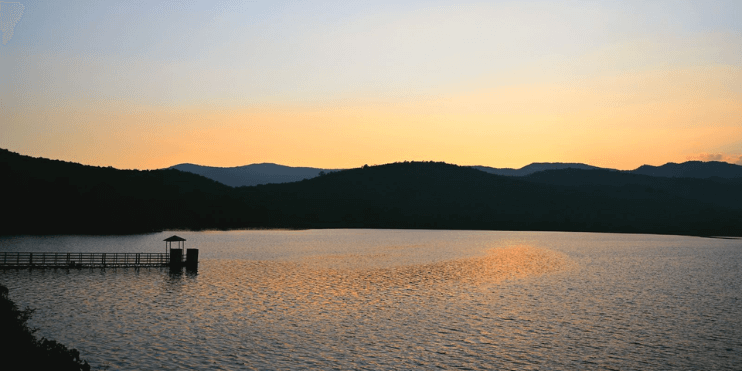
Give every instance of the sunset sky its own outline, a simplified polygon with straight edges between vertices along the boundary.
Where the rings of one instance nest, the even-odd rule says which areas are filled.
[[[0,44],[0,147],[23,154],[118,168],[154,169],[185,162],[222,167],[270,162],[293,166],[344,168],[409,160],[432,160],[458,164],[518,168],[533,162],[579,162],[621,169],[699,159],[742,163],[742,1],[495,1],[491,2],[379,1],[65,1],[21,1],[23,15],[11,29],[6,12],[19,6],[0,2],[0,27],[5,36]]]

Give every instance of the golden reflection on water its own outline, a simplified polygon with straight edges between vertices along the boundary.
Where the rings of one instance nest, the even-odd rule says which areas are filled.
[[[450,293],[451,285],[458,286],[465,285],[470,289],[509,280],[536,276],[572,268],[575,266],[565,254],[550,250],[522,245],[487,250],[486,255],[424,264],[395,265],[393,260],[387,260],[384,267],[377,266],[386,259],[383,254],[360,255],[334,255],[306,258],[298,262],[276,261],[231,261],[210,272],[219,276],[208,279],[217,286],[215,292],[229,295],[225,300],[232,303],[241,303],[247,295],[266,305],[252,306],[247,314],[254,315],[266,310],[284,310],[286,315],[292,315],[298,311],[304,314],[330,312],[337,314],[343,309],[364,306],[374,308],[401,297],[418,296],[422,293]]]
[[[523,245],[490,249],[482,256],[466,258],[422,264],[397,265],[386,254],[362,255],[337,255],[303,259],[302,264],[297,264],[297,269],[307,270],[314,279],[339,285],[351,285],[359,281],[367,282],[374,287],[386,286],[429,285],[436,285],[450,283],[463,283],[474,285],[499,282],[503,280],[539,275],[564,269],[571,266],[569,258],[564,254],[550,250]],[[388,267],[373,267],[381,264]],[[364,266],[373,268],[364,269]]]
[[[237,324],[244,329],[256,329],[261,334],[243,341],[252,345],[242,350],[242,356],[251,359],[273,355],[277,359],[291,358],[300,363],[320,362],[325,367],[346,367],[376,368],[383,364],[433,366],[441,356],[450,360],[448,366],[470,362],[486,362],[484,358],[475,356],[492,345],[496,338],[503,336],[498,329],[483,327],[482,311],[488,312],[488,294],[478,299],[473,292],[504,281],[538,276],[574,267],[567,255],[551,250],[521,245],[488,250],[481,256],[419,264],[405,264],[404,259],[387,259],[379,254],[357,255],[338,255],[305,258],[298,261],[207,261],[197,280],[202,283],[208,282],[210,287],[202,289],[203,300],[211,303],[207,311],[200,313],[200,320],[206,323],[226,323]]]

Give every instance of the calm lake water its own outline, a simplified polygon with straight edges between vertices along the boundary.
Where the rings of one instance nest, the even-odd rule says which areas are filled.
[[[173,232],[133,236],[0,237],[0,251],[141,252],[165,252],[163,239],[175,233],[187,239],[186,246],[201,249],[198,274],[170,274],[167,269],[0,270],[0,281],[10,288],[10,297],[21,306],[37,308],[31,324],[40,329],[38,334],[78,349],[93,367],[114,370],[209,369],[642,369],[742,369],[742,241],[668,236],[572,233],[390,230],[313,230],[293,231]]]

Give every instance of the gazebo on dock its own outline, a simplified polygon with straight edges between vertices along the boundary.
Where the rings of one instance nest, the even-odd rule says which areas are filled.
[[[184,248],[184,242],[187,240],[183,238],[176,235],[174,235],[164,240],[166,243],[166,254],[169,250],[173,249],[172,244],[173,242],[177,242],[175,249],[178,249],[183,250]]]
[[[164,240],[166,243],[166,253],[169,253],[169,264],[172,269],[180,269],[184,264],[188,270],[189,269],[194,271],[197,270],[199,249],[185,249],[185,239],[176,235],[174,235]],[[171,246],[173,242],[177,242],[176,247]],[[185,262],[183,259],[185,254]]]

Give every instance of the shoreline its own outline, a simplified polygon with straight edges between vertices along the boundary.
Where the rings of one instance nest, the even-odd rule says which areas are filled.
[[[592,230],[588,231],[574,230],[524,230],[502,229],[478,229],[474,228],[470,229],[458,228],[410,228],[398,227],[400,228],[388,227],[381,228],[375,227],[352,227],[334,226],[332,227],[314,227],[300,228],[282,227],[274,228],[264,227],[242,228],[228,228],[222,229],[218,228],[190,229],[186,228],[166,229],[143,232],[139,231],[118,233],[81,233],[77,232],[65,233],[51,232],[53,233],[23,234],[0,234],[0,237],[13,237],[32,236],[36,237],[49,236],[121,236],[144,235],[166,232],[221,232],[244,231],[296,231],[319,230],[346,229],[353,230],[388,230],[453,231],[480,231],[503,232],[549,232],[572,233],[624,234],[669,236],[692,237],[719,239],[742,240],[742,236],[717,236],[653,232],[625,231],[598,231]]]

